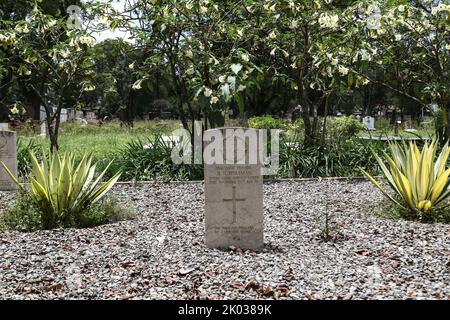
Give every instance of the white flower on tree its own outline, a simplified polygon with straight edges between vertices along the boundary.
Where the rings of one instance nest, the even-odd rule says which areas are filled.
[[[210,88],[206,87],[205,86],[204,92],[204,96],[207,97],[211,97],[211,96],[213,92]]]
[[[348,68],[341,65],[338,68],[338,70],[340,74],[345,76],[346,75],[348,74],[349,70]]]
[[[319,23],[322,28],[338,29],[336,28],[338,28],[339,17],[335,14],[322,13],[319,18]]]

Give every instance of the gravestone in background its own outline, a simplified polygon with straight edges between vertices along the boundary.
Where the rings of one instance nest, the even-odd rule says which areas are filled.
[[[0,159],[9,169],[17,178],[18,167],[17,160],[16,137],[16,133],[12,131],[0,131]],[[0,191],[16,190],[17,186],[12,180],[2,166],[0,166]]]
[[[9,126],[8,123],[0,123],[0,131],[7,131],[9,130]]]
[[[404,116],[404,128],[405,130],[409,130],[413,129],[413,123],[412,116]]]
[[[47,138],[49,137],[47,127],[47,123],[45,122],[43,122],[40,127],[40,134],[39,136],[43,138]]]
[[[372,131],[376,130],[375,129],[375,118],[368,116],[367,116],[363,118],[363,122],[367,129],[367,130]]]
[[[245,159],[241,159],[243,163],[236,163],[239,156],[235,149],[232,154],[236,157],[234,162],[226,152],[226,146],[223,154],[218,155],[224,159],[223,164],[205,164],[204,170],[205,188],[205,207],[206,245],[211,248],[221,248],[225,249],[233,246],[245,249],[257,250],[263,248],[263,178],[261,174],[261,163],[250,160],[248,147],[245,151]],[[226,140],[232,138],[234,129],[240,129],[249,134],[257,135],[257,130],[240,128],[222,128],[204,131],[205,141],[218,142],[209,138],[212,136],[216,136],[218,132],[222,133],[223,140],[217,143],[230,147]],[[256,146],[255,150],[259,150]]]

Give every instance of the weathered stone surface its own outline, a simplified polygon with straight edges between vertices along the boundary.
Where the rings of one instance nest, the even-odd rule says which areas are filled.
[[[213,248],[227,248],[231,246],[255,250],[263,248],[263,180],[260,163],[250,163],[247,149],[245,164],[226,164],[230,162],[225,160],[224,164],[205,164],[205,207],[206,241],[207,246]],[[214,129],[222,130],[224,141],[227,136],[224,129]]]
[[[6,165],[15,176],[17,176],[18,168],[17,158],[16,139],[16,133],[11,131],[0,131],[0,160],[6,164]],[[12,190],[16,190],[17,186],[12,180],[5,170],[0,165],[0,190],[5,191]]]

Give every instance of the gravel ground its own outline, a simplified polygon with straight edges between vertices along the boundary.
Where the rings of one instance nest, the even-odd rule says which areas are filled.
[[[367,182],[334,180],[318,182],[312,181],[267,183],[264,187],[265,225],[265,249],[260,252],[243,252],[237,248],[227,251],[211,250],[204,246],[203,200],[203,183],[173,184],[117,185],[113,191],[124,204],[136,208],[137,216],[135,220],[81,230],[60,230],[29,233],[11,232],[0,233],[0,298],[7,299],[196,299],[450,299],[450,226],[437,224],[431,225],[384,219],[371,215],[370,207],[382,200],[380,193]],[[335,226],[334,241],[323,241],[319,235],[323,221],[317,218],[325,213],[326,201]],[[0,211],[13,200],[14,194],[2,192],[0,196]]]

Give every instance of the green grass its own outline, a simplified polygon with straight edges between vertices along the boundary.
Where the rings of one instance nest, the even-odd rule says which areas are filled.
[[[395,126],[390,124],[386,119],[381,119],[375,121],[375,131],[364,131],[359,134],[360,137],[384,137],[388,136],[389,137],[398,136],[404,138],[415,138],[413,137],[431,138],[435,134],[435,130],[434,121],[425,122],[420,125],[414,124],[413,128],[417,131],[411,132],[405,131],[403,124],[399,125],[397,133],[395,129]]]
[[[168,135],[174,130],[180,128],[180,121],[170,120],[164,121],[158,121],[136,122],[134,128],[129,128],[121,127],[118,122],[112,122],[102,126],[94,125],[89,125],[83,126],[76,123],[66,123],[62,124],[59,135],[59,145],[61,151],[70,151],[79,156],[87,152],[92,153],[94,159],[98,160],[109,159],[115,155],[118,149],[122,148],[126,143],[138,138],[147,140],[157,133]],[[33,139],[39,145],[47,149],[49,148],[49,140],[37,136],[38,132],[32,132],[29,130],[25,130],[18,133],[19,138],[25,143]]]
[[[136,156],[131,156],[127,150],[132,144],[147,143],[155,140],[156,135],[169,135],[175,130],[181,127],[180,121],[174,120],[142,121],[136,122],[133,128],[121,127],[119,122],[110,122],[102,126],[94,125],[81,125],[77,123],[64,123],[61,127],[59,138],[60,152],[71,151],[78,159],[86,152],[91,154],[99,172],[103,170],[110,161],[115,160],[107,172],[105,178],[109,178],[121,169],[126,170],[120,179],[151,179],[152,175],[147,177],[148,173],[156,172],[158,176],[168,176],[174,179],[180,179],[178,172],[172,165],[162,163],[167,157],[160,159],[161,155],[165,154],[163,150],[152,152],[138,152]],[[327,121],[328,132],[325,145],[314,148],[298,149],[297,144],[290,148],[288,154],[281,153],[283,160],[280,166],[288,171],[280,170],[280,176],[295,177],[308,177],[338,175],[343,176],[351,176],[360,174],[358,167],[364,167],[376,175],[378,167],[373,167],[374,160],[368,146],[375,147],[379,150],[388,144],[382,143],[369,144],[368,141],[344,135],[336,131],[341,127],[336,126],[337,121],[331,117]],[[21,179],[25,179],[31,169],[27,150],[32,149],[35,153],[39,153],[40,149],[49,150],[49,140],[38,136],[39,132],[34,131],[30,126],[18,131],[19,139],[19,163]],[[286,141],[298,141],[300,145],[303,140],[304,132],[302,120],[286,125],[285,131],[282,135]],[[364,130],[358,133],[356,137],[373,136],[395,136],[394,128],[386,121],[378,121],[377,131],[369,132]],[[428,137],[434,133],[434,126],[430,123],[417,127],[419,136]],[[191,171],[179,173],[184,177],[197,177],[197,169]],[[415,137],[414,134],[400,130],[399,135],[403,137]],[[129,177],[138,171],[140,176]],[[228,121],[227,125],[237,125],[232,121]],[[144,163],[145,167],[141,169],[140,163]]]

